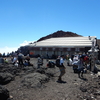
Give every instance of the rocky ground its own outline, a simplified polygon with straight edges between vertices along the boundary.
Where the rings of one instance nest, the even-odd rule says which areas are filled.
[[[37,58],[31,58],[31,63],[34,65],[22,68],[16,67],[9,63],[10,64],[0,64],[0,83],[2,87],[6,88],[9,92],[9,100],[100,100],[100,77],[98,74],[100,73],[95,74],[91,74],[91,73],[88,69],[87,73],[85,73],[83,78],[78,78],[78,77],[77,73],[74,73],[72,67],[73,66],[67,66],[66,61],[65,62],[66,69],[66,73],[63,77],[63,80],[67,82],[65,83],[58,83],[57,81],[59,74],[60,73],[58,68],[57,67],[53,68],[47,68],[47,61],[48,60],[44,59],[44,63],[42,67],[43,68],[37,69]],[[9,76],[6,78],[4,77]],[[100,66],[98,65],[97,65],[98,67]],[[4,98],[3,100],[5,100]]]

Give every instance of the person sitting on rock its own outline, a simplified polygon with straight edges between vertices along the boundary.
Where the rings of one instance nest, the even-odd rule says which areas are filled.
[[[30,61],[30,57],[28,53],[25,59],[28,61]]]
[[[25,60],[24,65],[25,66],[33,66],[32,62],[31,64],[30,61],[26,60]]]
[[[14,65],[17,61],[17,56],[14,56],[12,60],[12,62]]]
[[[6,58],[4,58],[4,63],[8,64],[6,63],[8,63],[8,59]]]

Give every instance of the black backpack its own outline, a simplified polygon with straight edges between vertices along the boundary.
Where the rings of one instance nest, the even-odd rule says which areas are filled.
[[[23,58],[22,55],[18,55],[18,59],[22,59]]]
[[[60,64],[60,58],[59,58],[57,59],[56,60],[56,66],[58,67],[62,66]]]
[[[55,63],[53,61],[49,61],[47,65],[49,68],[54,68],[55,67]]]

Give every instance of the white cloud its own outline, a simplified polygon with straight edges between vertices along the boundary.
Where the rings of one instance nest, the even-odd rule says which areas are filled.
[[[27,41],[25,40],[24,42],[20,44],[20,46],[24,46],[30,44],[28,43],[33,43],[35,41]]]
[[[19,47],[9,47],[7,46],[0,48],[0,53],[3,54],[3,53],[7,54],[9,52],[10,54],[13,50],[13,52],[17,51],[20,46],[24,46],[30,44],[28,43],[33,43],[35,41],[26,41],[26,39],[23,43],[19,44]]]
[[[8,52],[11,53],[13,51],[15,51],[19,48],[17,47],[9,47],[5,46],[7,47],[0,48],[0,53],[3,54],[3,53],[7,54]]]

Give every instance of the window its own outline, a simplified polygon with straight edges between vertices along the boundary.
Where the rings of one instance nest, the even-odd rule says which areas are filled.
[[[80,48],[75,48],[75,51],[80,51]]]
[[[48,50],[48,48],[45,49]]]
[[[42,50],[42,47],[39,49]]]
[[[55,48],[52,48],[52,50],[55,50]]]
[[[67,48],[67,51],[71,51],[71,48]]]
[[[63,48],[59,48],[60,51],[63,51]]]

